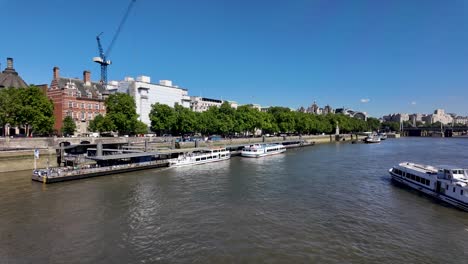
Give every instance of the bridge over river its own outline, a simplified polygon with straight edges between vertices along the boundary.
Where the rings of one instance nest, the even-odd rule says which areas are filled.
[[[409,128],[404,128],[402,132],[402,136],[406,136],[429,137],[447,137],[467,135],[468,129],[468,127],[441,127],[443,128],[437,127],[407,127]]]

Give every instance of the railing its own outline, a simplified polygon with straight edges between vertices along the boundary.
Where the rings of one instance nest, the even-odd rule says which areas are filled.
[[[116,165],[101,167],[97,167],[94,165],[86,165],[83,169],[83,167],[79,168],[57,167],[46,169],[42,169],[33,171],[34,174],[40,176],[50,178],[54,178],[74,176],[89,174],[105,172],[111,171],[145,167],[154,165],[158,165],[167,164],[167,160],[156,160],[158,161],[140,162],[142,163],[124,164]]]

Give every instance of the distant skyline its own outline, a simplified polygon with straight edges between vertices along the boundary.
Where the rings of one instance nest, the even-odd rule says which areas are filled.
[[[468,114],[468,2],[460,0],[448,1],[374,1],[370,0],[340,1],[315,0],[271,1],[174,0],[170,1],[137,0],[109,57],[113,63],[109,68],[108,80],[120,80],[127,76],[149,75],[154,83],[162,79],[172,80],[175,84],[188,89],[190,95],[233,100],[242,104],[255,103],[265,106],[308,107],[315,101],[322,107],[328,104],[335,108],[346,107],[365,112],[376,118],[391,113],[431,113],[437,108],[444,108],[447,113]],[[62,76],[81,78],[83,70],[91,70],[93,80],[99,80],[100,68],[92,60],[98,53],[95,36],[101,32],[104,48],[109,44],[130,0],[68,0],[0,0],[4,33],[0,46],[0,63],[3,71],[8,56],[14,58],[16,69],[26,82],[35,84],[50,83],[54,66],[60,67]]]

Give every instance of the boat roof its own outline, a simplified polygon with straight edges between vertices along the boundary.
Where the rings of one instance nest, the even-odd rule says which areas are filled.
[[[405,162],[398,164],[403,167],[408,167],[417,170],[421,172],[428,172],[426,171],[433,172],[437,172],[438,169],[451,170],[464,170],[463,168],[452,165],[441,165],[435,166],[419,164],[408,162]]]
[[[457,166],[451,165],[441,165],[437,166],[439,169],[452,170],[463,170],[462,168]]]

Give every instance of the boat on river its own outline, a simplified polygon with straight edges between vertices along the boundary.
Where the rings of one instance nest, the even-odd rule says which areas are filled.
[[[221,161],[230,159],[231,155],[230,156],[230,151],[225,148],[212,148],[208,149],[203,149],[188,153],[181,154],[176,158],[169,160],[169,167],[179,167],[195,165]]]
[[[440,166],[436,167],[428,165],[416,164],[417,163],[404,162],[392,167],[389,172],[393,180],[414,189],[429,195],[437,199],[445,202],[463,210],[468,212],[468,170],[452,166]]]
[[[379,133],[377,134],[382,142],[382,140],[385,140],[387,139],[387,134],[385,133]]]
[[[285,146],[281,144],[251,144],[253,145],[246,146],[242,149],[241,154],[241,156],[245,157],[249,157],[256,158],[261,157],[278,154],[285,152],[286,150]]]
[[[381,138],[377,135],[371,135],[367,136],[364,140],[365,143],[379,143],[381,142]]]

